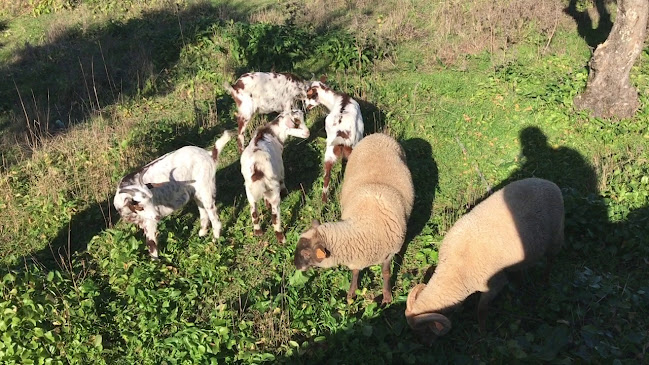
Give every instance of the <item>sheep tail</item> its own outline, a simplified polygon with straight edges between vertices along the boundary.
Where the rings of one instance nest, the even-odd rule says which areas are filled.
[[[219,154],[220,154],[227,142],[231,140],[234,133],[233,131],[226,130],[220,138],[216,141],[214,146],[212,150],[212,158],[214,161],[218,161]]]

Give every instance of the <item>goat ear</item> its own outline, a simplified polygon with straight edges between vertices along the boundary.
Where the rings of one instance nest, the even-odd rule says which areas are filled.
[[[321,74],[320,81],[320,82],[324,84],[324,82],[325,84],[327,80],[327,76],[323,74],[322,76]]]
[[[165,184],[163,183],[146,183],[145,186],[149,189],[151,190],[155,188],[161,187]]]
[[[132,197],[129,197],[125,198],[125,204],[131,211],[131,212],[135,213],[138,211],[142,211],[143,209],[143,207],[139,205],[139,202],[135,201]]]
[[[320,224],[319,220],[317,219],[313,219],[312,222],[312,228],[315,228],[319,226]]]

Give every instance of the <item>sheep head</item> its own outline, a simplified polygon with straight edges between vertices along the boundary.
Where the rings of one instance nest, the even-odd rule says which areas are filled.
[[[330,257],[331,254],[327,248],[326,248],[322,239],[317,232],[316,229],[320,224],[318,220],[313,220],[312,227],[301,236],[298,242],[294,259],[294,263],[297,269],[302,271],[312,267],[317,266],[326,258]]]
[[[444,335],[451,329],[451,321],[445,316],[438,313],[430,313],[412,314],[412,307],[421,291],[427,286],[424,284],[419,284],[413,288],[408,296],[405,314],[408,323],[413,330],[422,331],[430,330],[436,337]]]

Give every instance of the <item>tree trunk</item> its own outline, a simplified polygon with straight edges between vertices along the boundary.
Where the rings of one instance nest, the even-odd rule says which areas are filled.
[[[590,62],[590,72],[586,89],[583,93],[575,98],[574,102],[575,108],[590,110],[593,116],[607,118],[630,118],[640,106],[636,88],[630,83],[629,74],[635,60],[642,51],[646,34],[649,14],[649,0],[617,0],[617,15],[612,29],[606,41],[597,47]]]

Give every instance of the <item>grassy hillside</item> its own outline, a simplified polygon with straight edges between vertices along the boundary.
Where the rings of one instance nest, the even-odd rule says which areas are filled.
[[[377,0],[350,1],[154,1],[38,0],[0,4],[0,277],[0,358],[5,363],[261,363],[452,363],[531,362],[576,363],[646,362],[649,355],[649,285],[646,280],[649,245],[649,48],[645,48],[631,74],[643,106],[632,120],[604,121],[572,110],[572,98],[585,87],[590,50],[610,29],[612,5],[598,9],[589,2],[483,0],[442,2]],[[356,301],[344,300],[351,276],[347,268],[296,272],[292,263],[296,242],[313,218],[331,222],[340,216],[337,193],[342,182],[341,165],[334,167],[332,200],[321,203],[324,110],[318,107],[306,115],[312,134],[307,141],[291,139],[283,152],[289,196],[281,203],[287,245],[278,245],[268,223],[264,237],[254,237],[234,142],[226,146],[217,174],[217,206],[223,226],[222,239],[198,238],[198,211],[193,203],[159,224],[161,262],[150,262],[141,231],[119,219],[111,204],[115,186],[124,174],[164,153],[188,144],[208,147],[225,130],[235,127],[233,100],[220,86],[249,70],[291,71],[308,79],[326,72],[331,86],[360,100],[367,132],[382,131],[397,137],[405,149],[417,192],[406,247],[393,266],[394,303],[382,309],[375,299],[382,292],[379,266],[364,271]],[[413,286],[428,279],[445,232],[478,200],[513,180],[532,176],[550,179],[561,187],[566,205],[566,245],[556,261],[548,284],[542,281],[543,263],[507,286],[490,307],[486,333],[479,334],[473,296],[451,315],[452,331],[428,345],[407,327],[404,315],[406,295]],[[264,116],[255,119],[256,127],[268,118]]]

